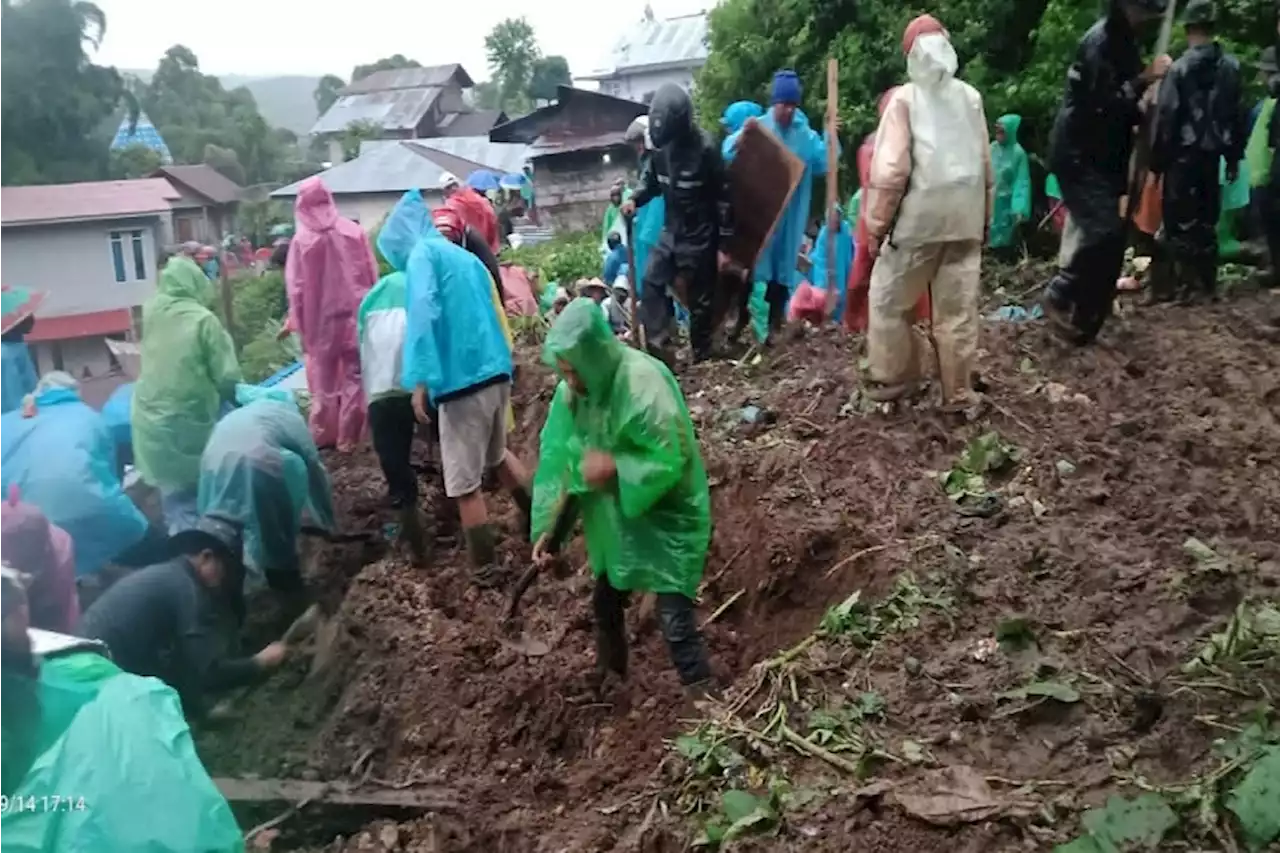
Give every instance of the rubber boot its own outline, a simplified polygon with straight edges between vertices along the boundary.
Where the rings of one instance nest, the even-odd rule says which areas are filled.
[[[401,537],[410,550],[414,564],[420,567],[425,562],[426,552],[425,533],[421,517],[416,505],[402,507],[399,511],[401,530]]]
[[[463,530],[469,557],[472,564],[472,580],[478,586],[484,588],[493,588],[501,584],[501,570],[497,563],[496,542],[495,534],[491,525],[484,524]]]
[[[626,679],[629,654],[625,634],[624,625],[620,622],[607,624],[598,622],[596,629],[597,669],[603,672],[613,672],[621,679]]]

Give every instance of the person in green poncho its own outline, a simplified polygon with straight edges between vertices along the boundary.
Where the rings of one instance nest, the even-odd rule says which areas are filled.
[[[607,255],[609,251],[608,238],[618,224],[621,206],[624,200],[625,183],[620,179],[611,186],[609,204],[604,213],[601,237],[601,248],[602,254]]]
[[[1012,250],[1018,245],[1018,227],[1030,217],[1032,198],[1028,156],[1018,141],[1018,133],[1022,120],[1021,115],[1007,114],[997,120],[990,149],[995,185],[988,244],[993,250]]]
[[[691,419],[677,382],[662,361],[616,340],[596,303],[581,297],[571,302],[551,326],[544,347],[544,360],[562,375],[540,437],[540,459],[534,482],[532,521],[535,563],[546,563],[561,543],[555,540],[576,516],[582,520],[589,562],[596,580],[593,602],[596,621],[597,672],[601,680],[610,671],[625,678],[628,658],[623,613],[630,592],[655,592],[660,625],[679,678],[691,696],[705,695],[710,688],[711,672],[692,604],[702,576],[711,533],[709,486]]]

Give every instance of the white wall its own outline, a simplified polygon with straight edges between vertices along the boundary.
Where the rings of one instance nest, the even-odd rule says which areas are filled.
[[[334,197],[340,214],[357,222],[367,231],[376,226],[385,214],[391,210],[403,195],[403,192],[383,193],[339,194]],[[429,207],[433,208],[442,204],[443,200],[438,191],[432,190],[424,194],[424,199]]]
[[[45,291],[48,295],[36,317],[59,316],[138,306],[154,292],[157,279],[157,229],[159,218],[144,219],[119,220],[26,227],[5,227],[0,233],[0,254],[5,284]],[[111,244],[111,232],[121,233],[125,265],[125,282],[117,281]],[[137,276],[132,247],[132,232],[140,232],[143,265],[142,276]]]
[[[62,369],[78,379],[83,378],[83,373],[86,367],[93,377],[105,376],[111,367],[108,348],[102,336],[66,340],[55,342],[62,356]],[[37,372],[41,376],[57,368],[54,363],[54,342],[37,342],[29,345],[32,357],[36,364]]]
[[[690,92],[693,85],[693,69],[668,69],[653,71],[644,71],[636,73],[625,73],[614,79],[603,80],[599,81],[599,91],[605,94],[638,102],[643,102],[665,83],[675,83]]]

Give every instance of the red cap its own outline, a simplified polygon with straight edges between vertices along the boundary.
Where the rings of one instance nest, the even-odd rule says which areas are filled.
[[[940,33],[949,38],[949,34],[945,27],[935,18],[928,14],[923,14],[911,21],[904,32],[903,43],[903,51],[905,55],[910,53],[917,38],[922,35],[933,33]]]

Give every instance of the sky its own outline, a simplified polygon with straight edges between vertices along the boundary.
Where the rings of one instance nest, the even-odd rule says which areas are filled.
[[[193,0],[96,0],[107,17],[106,35],[93,61],[123,69],[153,69],[167,48],[182,43],[195,53],[205,74],[255,76],[336,74],[346,79],[354,66],[399,53],[427,65],[460,62],[476,80],[489,78],[483,39],[504,18],[524,16],[532,23],[544,55],[565,55],[573,73],[588,73],[598,67],[617,37],[644,14],[645,0],[434,0],[352,0],[326,3],[313,0],[223,0],[213,5]],[[648,0],[657,18],[695,13],[714,5],[714,0]]]

